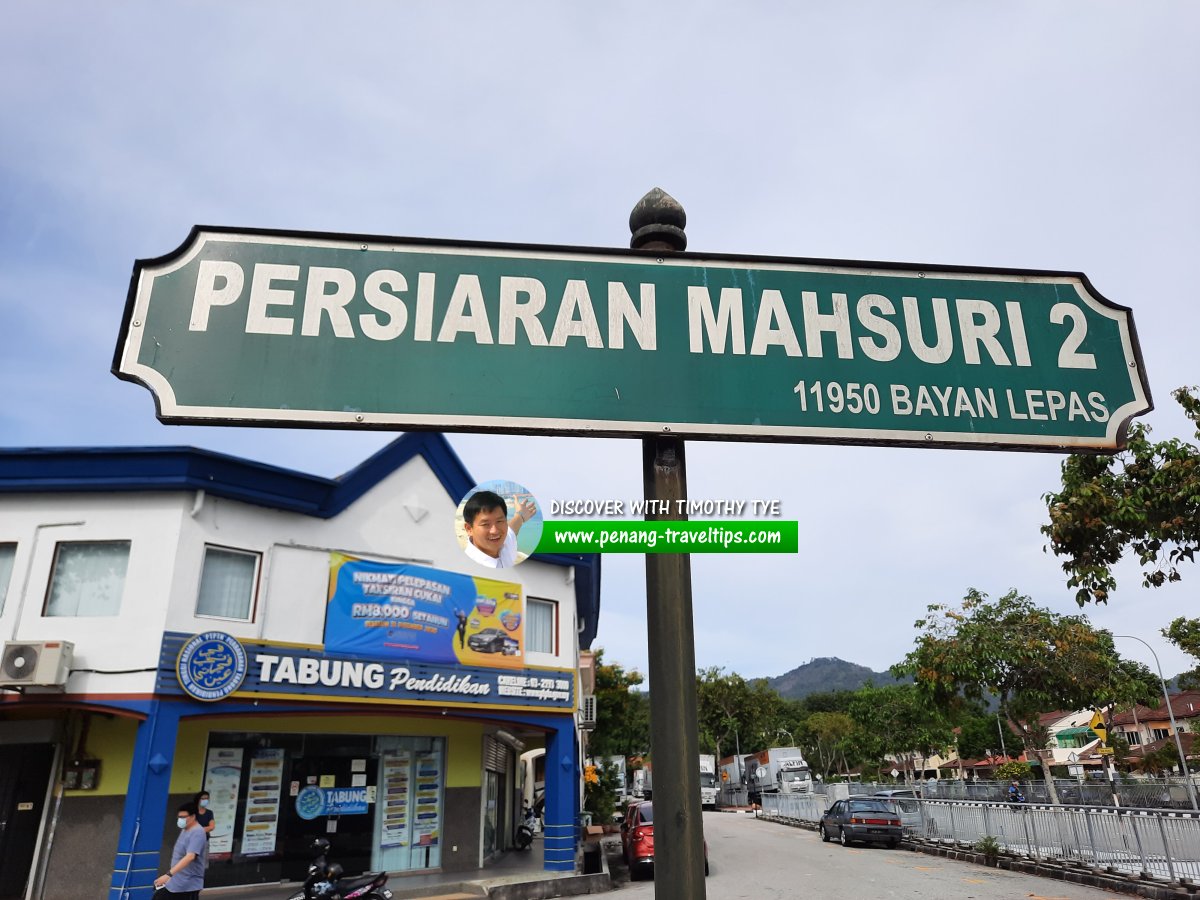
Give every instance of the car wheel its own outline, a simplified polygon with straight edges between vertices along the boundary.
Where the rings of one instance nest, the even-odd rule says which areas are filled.
[[[850,847],[851,842],[843,828],[839,827],[838,838],[840,844],[844,847]]]
[[[895,849],[899,846],[900,842],[899,840],[892,840],[888,842],[888,847],[891,849]]]
[[[830,837],[823,823],[819,827],[821,840],[824,842],[830,842]]]

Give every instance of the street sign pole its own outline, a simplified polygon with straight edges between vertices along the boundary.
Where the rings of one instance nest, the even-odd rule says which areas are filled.
[[[659,900],[705,900],[702,816],[698,767],[699,746],[690,557],[685,554],[646,554],[647,627],[650,688],[651,749],[654,775],[655,897]],[[663,435],[643,438],[643,479],[645,499],[656,501],[659,510],[645,515],[647,520],[685,520],[687,515],[678,511],[687,496],[684,440],[674,436]],[[685,212],[675,200],[656,187],[636,205],[630,217],[631,247],[665,254],[685,249]]]

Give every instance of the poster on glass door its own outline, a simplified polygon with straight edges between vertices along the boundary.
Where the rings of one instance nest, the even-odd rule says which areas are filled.
[[[242,855],[270,855],[275,852],[284,764],[284,749],[258,749],[251,762],[243,826]]]
[[[208,810],[213,814],[215,827],[209,834],[209,859],[225,858],[231,855],[242,771],[243,749],[211,747],[208,752],[203,785],[209,796]]]
[[[405,750],[385,754],[382,761],[382,824],[380,838],[380,848],[400,847],[408,846],[408,816],[410,753]]]
[[[440,796],[441,774],[440,768],[441,754],[436,752],[423,752],[415,754],[415,811],[413,829],[413,844],[418,847],[432,847],[438,845],[440,830]]]

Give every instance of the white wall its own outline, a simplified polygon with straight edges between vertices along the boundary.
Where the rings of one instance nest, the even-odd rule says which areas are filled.
[[[320,519],[193,492],[0,495],[0,542],[17,542],[11,585],[0,623],[3,640],[72,640],[76,646],[75,669],[127,670],[156,668],[162,631],[197,632],[216,628],[245,639],[321,644],[331,550],[384,561],[407,561],[436,568],[521,582],[525,595],[558,601],[558,654],[528,653],[527,665],[576,668],[578,647],[572,569],[530,561],[495,574],[474,564],[461,552],[453,525],[458,498],[449,497],[426,462],[417,456],[333,519]],[[131,541],[130,558],[120,610],[116,616],[77,618],[42,616],[57,541],[114,540]],[[261,553],[257,602],[252,622],[197,616],[195,611],[206,544]],[[153,672],[116,675],[72,674],[69,692],[144,693],[153,690]]]

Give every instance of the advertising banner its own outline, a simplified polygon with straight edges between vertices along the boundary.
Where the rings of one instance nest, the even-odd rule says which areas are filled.
[[[209,859],[223,858],[232,852],[234,829],[242,771],[243,749],[212,747],[208,751],[203,786],[210,796],[209,811],[213,813],[215,826],[209,837]]]
[[[522,668],[524,664],[524,603],[520,585],[415,565],[374,562],[332,553],[325,633],[325,649],[330,652],[380,659],[394,659],[495,668]]]
[[[386,848],[408,845],[408,816],[410,753],[406,749],[386,754],[383,758],[383,820],[380,836],[380,848]]]
[[[243,838],[241,851],[244,856],[269,855],[275,853],[285,750],[276,748],[257,749],[251,763],[243,829]]]

